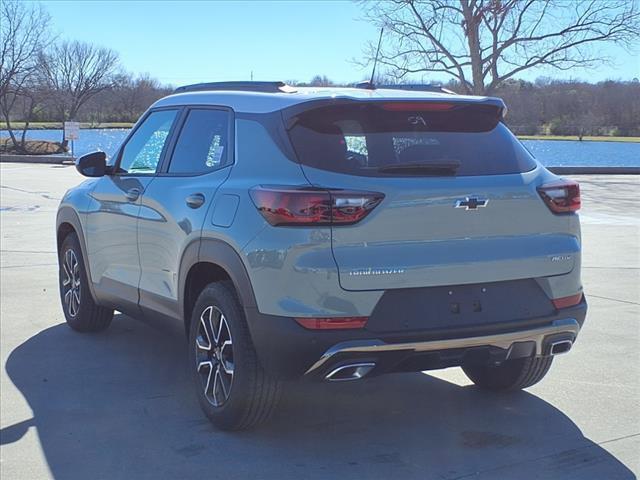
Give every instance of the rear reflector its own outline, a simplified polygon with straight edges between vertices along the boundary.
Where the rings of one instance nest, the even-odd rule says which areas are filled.
[[[394,102],[392,103],[384,103],[382,106],[384,110],[391,111],[450,111],[457,105],[449,103],[420,102]]]
[[[295,318],[296,322],[305,328],[313,330],[349,329],[359,329],[364,328],[368,320],[368,317],[338,317],[334,318]]]
[[[292,187],[258,187],[251,189],[250,194],[255,206],[269,223],[274,226],[310,226],[333,225],[347,225],[356,223],[364,218],[381,202],[384,197],[382,193],[337,190],[312,189]]]
[[[543,185],[537,188],[539,194],[552,212],[557,213],[568,213],[578,211],[581,207],[581,200],[579,184],[571,180],[561,179],[561,180]]]
[[[556,309],[567,308],[578,304],[582,301],[583,293],[579,293],[571,296],[554,299],[552,301]]]

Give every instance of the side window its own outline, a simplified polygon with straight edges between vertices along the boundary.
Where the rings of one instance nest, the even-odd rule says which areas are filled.
[[[172,125],[177,115],[177,110],[164,110],[151,113],[129,139],[123,149],[118,172],[121,173],[154,173],[158,166],[159,160],[166,142]]]
[[[168,173],[193,174],[199,174],[212,171],[231,163],[228,150],[229,140],[229,125],[230,115],[229,111],[206,109],[191,109],[188,114],[177,141],[168,169]]]

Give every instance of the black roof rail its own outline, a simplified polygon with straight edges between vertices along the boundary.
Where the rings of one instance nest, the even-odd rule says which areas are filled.
[[[401,84],[379,85],[375,85],[368,81],[366,81],[356,84],[356,88],[368,89],[372,90],[379,89],[406,90],[424,91],[441,93],[456,94],[456,93],[450,90],[438,85],[426,84]]]
[[[269,93],[292,93],[296,91],[294,88],[280,81],[229,81],[225,82],[213,82],[201,83],[177,87],[173,93],[180,93],[202,91],[217,91],[221,90],[234,91],[245,91]]]

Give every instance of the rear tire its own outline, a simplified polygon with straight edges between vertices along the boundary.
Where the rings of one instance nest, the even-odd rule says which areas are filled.
[[[274,411],[280,396],[281,385],[279,381],[269,376],[261,367],[251,340],[244,313],[231,284],[227,282],[216,282],[208,285],[200,294],[194,307],[190,322],[188,352],[189,350],[189,366],[199,402],[205,414],[216,427],[222,430],[235,430],[246,429],[267,421]]]
[[[70,233],[64,239],[59,251],[59,284],[62,307],[67,324],[73,329],[79,332],[96,332],[104,330],[110,325],[113,317],[113,310],[99,306],[95,302],[89,289],[89,282],[79,241],[76,233]]]
[[[463,371],[472,382],[479,387],[489,390],[496,391],[511,391],[523,389],[531,386],[539,382],[546,374],[549,370],[553,360],[553,356],[544,356],[542,357],[532,357],[508,360],[499,365],[470,365],[462,367]]]

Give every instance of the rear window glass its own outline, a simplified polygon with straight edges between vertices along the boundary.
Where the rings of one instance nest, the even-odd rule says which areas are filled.
[[[421,111],[385,109],[376,105],[366,104],[322,107],[306,111],[293,118],[289,134],[299,160],[302,164],[315,168],[349,174],[370,176],[409,175],[423,174],[428,175],[443,174],[436,169],[430,172],[429,167],[445,165],[454,169],[448,173],[463,176],[521,173],[535,168],[535,160],[498,118],[495,108],[475,105],[460,107],[450,111]],[[420,165],[422,169],[401,169],[394,166]]]

